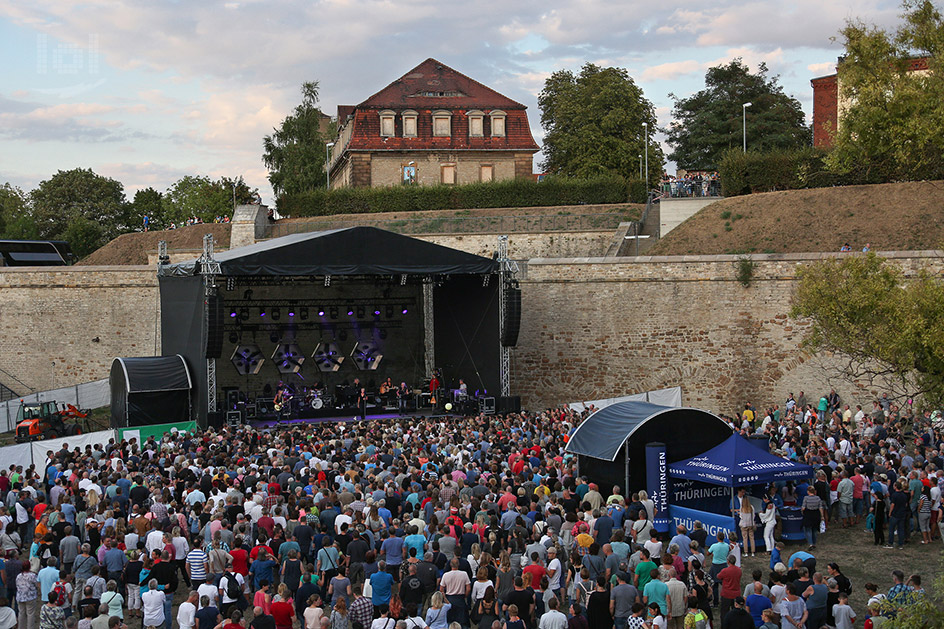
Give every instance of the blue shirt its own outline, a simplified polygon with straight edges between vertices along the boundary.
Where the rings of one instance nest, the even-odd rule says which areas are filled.
[[[374,606],[379,606],[388,604],[390,600],[393,580],[393,576],[386,572],[378,572],[371,575],[370,582],[372,589],[371,601]]]
[[[59,569],[47,566],[41,569],[37,575],[37,579],[40,583],[41,587],[41,591],[40,600],[48,603],[49,595],[55,583],[59,578]]]
[[[381,550],[386,556],[386,563],[392,566],[399,565],[403,562],[403,551],[404,539],[397,537],[389,537],[381,544]]]
[[[762,615],[763,610],[772,608],[772,604],[769,598],[756,594],[752,594],[746,598],[746,605],[754,621],[756,627],[760,627],[764,622]]]

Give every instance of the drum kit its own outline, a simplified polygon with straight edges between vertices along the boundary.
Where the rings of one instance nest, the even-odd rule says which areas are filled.
[[[304,391],[304,396],[305,404],[310,408],[314,410],[319,410],[326,406],[330,406],[332,401],[331,396],[327,395],[323,389],[311,388],[306,388]]]

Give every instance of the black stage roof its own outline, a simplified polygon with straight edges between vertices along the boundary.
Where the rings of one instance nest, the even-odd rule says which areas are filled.
[[[213,258],[220,263],[221,276],[267,275],[272,276],[349,275],[471,275],[497,273],[500,265],[494,260],[373,227],[359,226],[325,231],[291,235],[219,253]],[[159,267],[159,276],[191,276],[199,272],[197,260]]]

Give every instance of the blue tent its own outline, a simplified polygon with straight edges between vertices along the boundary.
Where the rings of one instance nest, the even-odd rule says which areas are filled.
[[[716,485],[735,487],[769,483],[775,481],[803,479],[813,476],[813,469],[808,465],[791,461],[765,451],[738,434],[734,434],[719,445],[698,456],[669,464],[669,477],[674,478],[695,480]]]

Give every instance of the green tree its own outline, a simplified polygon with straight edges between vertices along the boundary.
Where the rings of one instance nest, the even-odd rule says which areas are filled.
[[[30,211],[28,197],[21,189],[6,182],[0,189],[0,236],[11,238],[21,238],[18,232],[23,224],[28,225],[32,222],[29,218]]]
[[[545,132],[543,149],[545,157],[541,167],[549,173],[584,178],[613,174],[628,178],[638,177],[640,156],[646,153],[644,124],[648,122],[649,136],[648,160],[650,183],[656,183],[662,175],[663,161],[662,149],[651,138],[656,129],[656,118],[653,104],[645,98],[642,90],[623,68],[602,68],[587,62],[578,75],[566,70],[555,71],[546,81],[538,100],[541,113],[541,123]]]
[[[319,86],[317,81],[304,82],[301,87],[302,101],[288,117],[263,140],[263,161],[269,172],[269,180],[275,195],[302,193],[325,187],[326,183],[325,166],[325,147],[329,137],[333,137],[334,125],[326,121],[326,117],[317,105],[319,98]]]
[[[906,0],[903,4],[903,21],[893,33],[859,21],[850,21],[841,32],[846,52],[838,68],[841,102],[845,104],[829,165],[841,173],[868,168],[875,173],[873,180],[941,178],[944,174],[941,156],[944,151],[944,76],[941,65],[944,60],[944,21],[940,12],[930,0]],[[910,72],[915,57],[927,57],[928,72]]]
[[[162,206],[161,227],[166,227],[173,223],[178,225],[190,218],[197,217],[206,222],[212,222],[219,216],[229,216],[233,212],[234,204],[245,204],[251,202],[257,190],[249,188],[241,177],[234,179],[224,177],[214,181],[206,176],[191,176],[187,175],[176,182],[162,196]]]
[[[944,281],[925,272],[906,278],[900,267],[888,263],[882,258],[871,253],[864,256],[854,256],[817,262],[802,269],[791,312],[792,317],[808,319],[811,324],[803,343],[812,352],[832,352],[844,357],[841,375],[891,388],[900,395],[923,395],[930,404],[941,404],[944,400]]]
[[[144,218],[147,217],[149,229],[162,229],[167,226],[165,221],[162,200],[162,194],[158,191],[151,187],[137,191],[131,204],[129,223],[136,225],[135,229],[143,229],[144,223]]]
[[[85,226],[87,222],[95,223],[98,230],[98,238],[89,237],[89,230],[83,230],[84,236],[81,243],[73,244],[73,253],[82,258],[127,229],[127,205],[122,184],[116,180],[98,175],[90,169],[74,169],[67,171],[58,171],[56,175],[42,182],[30,194],[32,209],[31,217],[38,237],[53,239],[67,239],[67,233],[74,222]]]
[[[708,69],[705,76],[705,88],[684,99],[670,94],[674,102],[673,119],[667,130],[667,143],[674,149],[668,156],[681,168],[689,170],[717,170],[724,152],[733,148],[742,149],[743,137],[743,103],[752,103],[747,110],[747,132],[749,149],[757,151],[799,148],[811,145],[811,135],[801,105],[797,99],[785,94],[777,76],[768,76],[768,68],[761,62],[757,73],[752,73],[739,57],[729,63]]]

